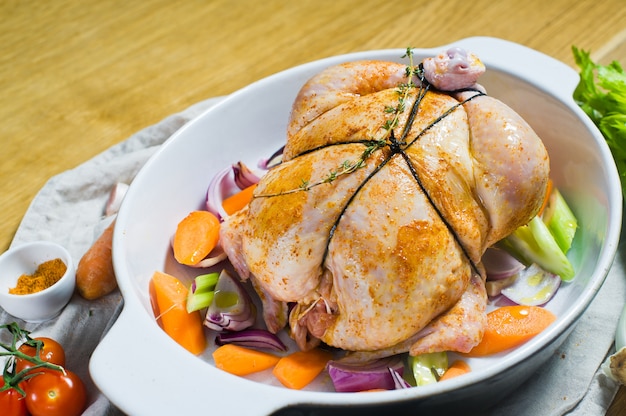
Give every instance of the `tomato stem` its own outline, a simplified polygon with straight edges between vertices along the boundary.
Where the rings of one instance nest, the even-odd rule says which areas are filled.
[[[30,338],[30,332],[20,327],[15,321],[11,323],[0,325],[0,330],[5,329],[9,331],[12,335],[12,340],[10,346],[4,343],[0,343],[0,347],[6,351],[0,352],[0,356],[8,356],[3,371],[4,385],[0,387],[0,392],[13,388],[23,396],[25,395],[24,390],[20,387],[20,383],[42,373],[41,371],[37,371],[37,369],[49,369],[62,372],[65,376],[66,372],[63,366],[44,361],[41,357],[41,351],[44,345],[41,340]],[[24,369],[16,373],[16,365],[17,359],[25,360],[35,365]],[[18,343],[27,345],[36,349],[35,354],[31,356],[19,350]]]

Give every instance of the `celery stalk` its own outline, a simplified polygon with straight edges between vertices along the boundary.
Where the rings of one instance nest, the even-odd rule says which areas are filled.
[[[197,276],[192,284],[193,292],[203,292],[210,291],[214,290],[218,280],[219,276],[219,272],[215,272],[211,273]]]
[[[193,293],[189,291],[186,303],[186,308],[188,313],[191,313],[195,311],[209,307],[214,297],[215,293],[214,291],[205,291],[203,292],[199,292]]]
[[[559,275],[563,281],[571,281],[575,274],[572,264],[555,240],[547,226],[539,217],[535,216],[528,224],[520,227],[499,244],[522,262],[528,265],[536,263],[542,268],[547,271]]]
[[[438,352],[421,354],[416,356],[409,356],[409,365],[412,369],[416,384],[416,386],[421,386],[437,382],[439,379],[448,368],[448,357],[446,351],[442,352]]]
[[[202,275],[195,277],[190,286],[187,297],[186,304],[187,313],[190,313],[208,307],[211,303],[214,297],[214,291],[219,277],[219,273],[216,272]]]
[[[542,219],[547,226],[563,253],[567,253],[571,246],[578,225],[577,220],[567,203],[559,191],[556,188],[552,193]]]

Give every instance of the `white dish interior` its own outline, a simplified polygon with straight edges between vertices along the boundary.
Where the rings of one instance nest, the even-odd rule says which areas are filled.
[[[286,125],[292,103],[299,89],[308,78],[328,66],[344,61],[373,58],[404,62],[402,49],[374,51],[334,57],[300,66],[260,81],[228,97],[177,132],[146,165],[134,180],[118,215],[114,240],[114,258],[116,273],[125,304],[119,319],[94,353],[90,365],[91,374],[98,387],[122,410],[130,414],[182,414],[204,408],[236,414],[268,414],[287,406],[307,403],[313,406],[346,406],[402,403],[411,406],[442,406],[472,397],[481,401],[481,394],[493,396],[494,387],[505,394],[518,385],[560,345],[599,289],[611,265],[618,243],[622,212],[621,191],[613,160],[602,136],[570,97],[579,78],[574,70],[551,58],[519,45],[492,38],[468,38],[443,47],[414,50],[416,60],[436,54],[450,46],[460,46],[477,54],[487,66],[487,72],[480,80],[490,94],[518,111],[533,127],[544,141],[551,158],[552,178],[571,205],[581,224],[570,256],[578,274],[572,283],[564,285],[547,307],[558,316],[558,320],[548,329],[518,349],[504,355],[471,360],[471,374],[448,382],[419,388],[378,393],[346,394],[290,390],[233,376],[216,369],[210,362],[210,350],[199,359],[180,347],[156,325],[149,300],[148,283],[155,270],[165,271],[185,280],[197,275],[198,271],[177,265],[168,244],[177,224],[190,210],[203,208],[208,182],[219,170],[240,159],[251,167],[284,144]],[[127,356],[128,342],[147,346],[141,356]]]

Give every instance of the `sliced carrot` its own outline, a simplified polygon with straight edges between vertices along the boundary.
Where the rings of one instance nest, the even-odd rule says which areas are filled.
[[[268,369],[276,365],[280,358],[272,354],[232,344],[226,344],[217,348],[213,353],[213,357],[216,367],[235,375],[243,376]]]
[[[88,300],[92,300],[97,299],[111,292],[117,288],[117,283],[113,265],[112,254],[112,243],[115,221],[113,221],[94,242],[92,246],[84,253],[79,262],[76,269],[76,288],[79,294],[84,298]]]
[[[511,306],[503,306],[491,312],[487,315],[487,327],[481,342],[470,351],[466,356],[477,357],[498,353],[517,346],[525,342],[541,332],[553,322],[556,318],[555,314],[544,308],[536,306],[513,305]]]
[[[452,363],[440,378],[439,381],[441,381],[453,378],[472,371],[470,367],[465,361],[461,360],[457,360]]]
[[[196,355],[204,351],[206,347],[206,339],[203,328],[201,315],[198,310],[192,313],[188,313],[186,309],[187,288],[178,278],[158,271],[154,273],[150,283],[150,293],[151,303],[159,324],[169,336],[186,349]]]
[[[253,185],[247,187],[235,194],[226,198],[222,201],[222,205],[225,211],[229,215],[231,215],[245,207],[253,198],[253,193],[257,185],[253,183]]]
[[[187,265],[193,265],[197,264],[205,258],[216,246],[219,240],[220,221],[215,215],[207,211],[193,211],[186,216],[178,225],[173,241],[173,249],[175,258],[179,263]]]
[[[550,179],[548,179],[547,187],[545,196],[544,197],[543,201],[538,213],[537,212],[537,216],[541,216],[543,213],[549,202],[551,194],[552,194],[553,186],[553,181]]]
[[[273,370],[274,376],[285,386],[292,389],[301,389],[311,382],[321,373],[332,356],[330,352],[319,349],[314,349],[306,351],[298,351],[286,356],[282,357]]]

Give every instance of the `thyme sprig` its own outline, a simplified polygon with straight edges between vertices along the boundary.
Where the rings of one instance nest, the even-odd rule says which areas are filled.
[[[253,198],[266,197],[271,197],[295,193],[309,190],[317,186],[334,182],[340,177],[354,172],[366,166],[367,161],[375,151],[388,146],[391,144],[395,145],[402,144],[392,140],[393,136],[393,131],[399,124],[400,116],[406,111],[406,104],[412,91],[417,86],[413,80],[416,77],[421,80],[423,71],[420,66],[415,66],[413,60],[413,48],[407,47],[406,51],[402,58],[409,58],[409,64],[404,71],[407,78],[407,82],[399,84],[396,88],[398,99],[396,106],[386,106],[383,110],[385,114],[393,115],[390,119],[385,120],[381,127],[378,137],[375,136],[364,143],[366,147],[357,160],[345,160],[336,168],[329,171],[329,173],[318,181],[312,182],[302,179],[299,187],[295,189],[273,193],[257,194]]]
[[[406,51],[402,58],[409,58],[409,64],[405,69],[405,75],[407,79],[407,83],[402,83],[397,86],[396,91],[398,95],[398,102],[395,107],[391,106],[385,107],[384,112],[388,114],[393,114],[392,118],[385,121],[382,127],[384,135],[376,140],[388,140],[394,128],[398,127],[400,115],[406,111],[406,104],[410,94],[417,86],[413,80],[416,77],[421,80],[423,71],[420,66],[415,66],[413,59],[413,50],[411,47],[407,47]]]
[[[386,140],[370,140],[363,143],[366,147],[365,148],[357,160],[353,161],[349,160],[345,160],[335,169],[330,170],[324,177],[317,181],[313,182],[302,180],[300,186],[294,189],[272,193],[267,193],[255,195],[254,198],[263,197],[270,197],[291,194],[298,192],[307,191],[317,186],[334,182],[338,177],[352,173],[366,166],[367,159],[377,150],[387,146]]]

